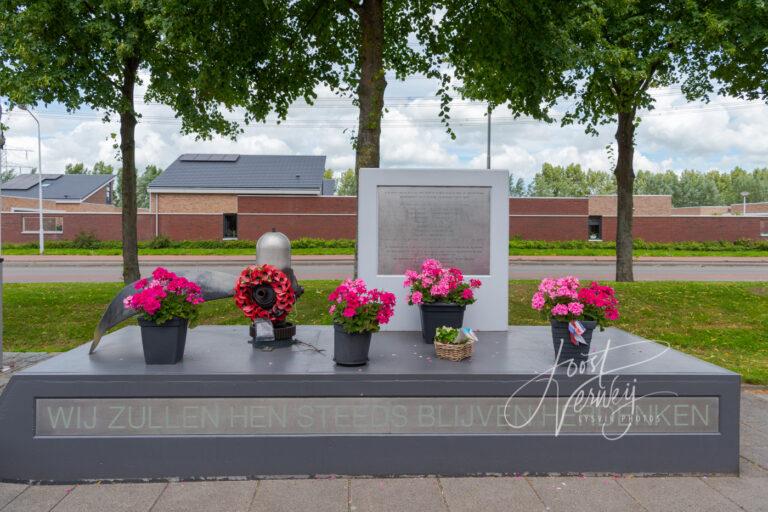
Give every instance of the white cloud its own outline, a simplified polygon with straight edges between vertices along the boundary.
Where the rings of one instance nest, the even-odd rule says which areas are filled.
[[[655,171],[690,168],[699,169],[766,166],[768,162],[768,106],[731,99],[714,98],[711,104],[688,104],[676,89],[656,91],[657,109],[643,115],[636,137],[635,167]],[[321,87],[315,107],[298,104],[291,109],[287,123],[278,126],[273,120],[248,127],[236,142],[222,137],[199,141],[192,135],[182,135],[170,109],[161,105],[138,104],[144,116],[137,128],[137,164],[140,169],[149,164],[166,166],[183,152],[230,152],[272,154],[325,154],[328,167],[341,171],[354,165],[354,152],[350,143],[357,126],[357,113],[350,100],[340,98]],[[486,163],[486,107],[481,103],[458,101],[451,110],[452,126],[458,138],[452,140],[438,120],[439,100],[429,96],[437,84],[421,78],[402,82],[390,81],[387,91],[388,112],[383,123],[381,145],[382,165],[396,167],[455,167],[484,168]],[[605,125],[597,137],[585,134],[583,127],[514,120],[506,107],[494,109],[492,120],[492,167],[506,169],[529,180],[545,162],[562,165],[576,162],[587,168],[610,170],[613,165],[605,146],[614,143],[614,125]],[[119,129],[118,123],[103,124],[96,112],[85,110],[70,118],[59,105],[39,111],[43,135],[43,169],[48,172],[61,172],[67,163],[83,162],[89,166],[100,160],[117,165],[119,154],[110,135]],[[9,126],[7,147],[30,150],[9,153],[10,163],[36,166],[36,127],[29,114],[16,110],[4,119]]]

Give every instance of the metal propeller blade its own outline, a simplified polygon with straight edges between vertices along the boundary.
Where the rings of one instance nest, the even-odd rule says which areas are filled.
[[[205,301],[210,301],[234,296],[234,285],[238,276],[222,272],[203,270],[188,270],[175,273],[197,283],[201,288],[202,294]],[[137,314],[136,312],[125,308],[123,301],[126,297],[135,293],[134,282],[123,288],[113,299],[103,314],[95,330],[93,340],[89,351],[89,355],[95,351],[103,335],[111,328]]]

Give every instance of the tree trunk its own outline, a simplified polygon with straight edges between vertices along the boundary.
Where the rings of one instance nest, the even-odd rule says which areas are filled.
[[[617,214],[616,237],[616,281],[633,281],[633,240],[632,236],[633,214],[633,192],[635,175],[633,169],[635,117],[634,112],[620,112],[618,116],[618,127],[616,133],[616,138],[618,149],[618,157],[614,173],[617,181]]]
[[[135,129],[137,122],[134,107],[134,88],[138,67],[138,59],[130,59],[125,63],[123,81],[121,88],[123,106],[120,112],[120,144],[122,163],[121,183],[122,227],[123,280],[127,284],[140,279],[137,238],[137,217],[135,151]]]
[[[383,64],[384,24],[383,0],[364,0],[359,11],[360,25],[360,42],[359,55],[360,79],[358,87],[359,119],[356,147],[356,156],[355,169],[356,173],[363,167],[378,167],[380,162],[380,146],[381,120],[383,113],[384,92],[386,87],[385,72]]]
[[[359,182],[359,169],[365,167],[380,167],[380,140],[386,82],[383,60],[384,32],[384,23],[383,0],[364,0],[357,10],[360,26],[360,44],[358,53],[360,76],[357,93],[359,106],[359,121],[356,144],[355,175],[355,193],[357,197]],[[356,246],[354,273],[357,277],[358,263],[358,252]]]

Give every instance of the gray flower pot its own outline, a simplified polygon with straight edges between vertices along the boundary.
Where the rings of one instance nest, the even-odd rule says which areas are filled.
[[[188,327],[188,319],[174,318],[158,326],[154,321],[139,317],[138,322],[141,328],[143,350],[146,364],[175,364],[181,361],[183,357]]]
[[[580,321],[586,330],[582,336],[588,344],[573,345],[570,340],[570,335],[568,329],[568,323],[550,319],[555,357],[560,350],[559,358],[557,360],[558,364],[571,360],[577,363],[588,360],[593,331],[597,326],[597,321]],[[562,351],[560,347],[562,342]]]
[[[463,319],[466,306],[449,303],[426,303],[420,305],[421,322],[423,341],[429,344],[433,344],[436,330],[438,327],[445,326],[460,329],[463,325]]]
[[[334,360],[338,366],[361,366],[367,364],[372,333],[354,334],[348,334],[339,324],[334,324]]]

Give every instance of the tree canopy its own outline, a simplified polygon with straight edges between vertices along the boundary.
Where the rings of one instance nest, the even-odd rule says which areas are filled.
[[[302,81],[292,83],[288,79],[295,68],[300,68],[308,57],[291,50],[291,31],[286,31],[285,3],[281,2],[255,2],[236,0],[215,3],[202,0],[0,0],[0,89],[15,103],[31,104],[59,102],[70,112],[86,106],[98,111],[108,120],[117,115],[120,120],[119,142],[121,163],[120,182],[123,228],[123,272],[126,283],[138,279],[137,215],[135,153],[135,130],[140,117],[135,105],[135,86],[145,85],[145,99],[169,104],[182,120],[184,128],[204,134],[215,132],[232,133],[237,127],[222,113],[242,100],[248,104],[246,119],[261,120],[273,109],[285,111],[298,90],[311,91]],[[240,74],[249,76],[248,80],[239,80]]]
[[[759,0],[714,3],[706,0],[602,0],[574,3],[549,0],[533,3],[517,0],[443,0],[438,4],[446,12],[432,34],[430,43],[440,50],[454,67],[459,86],[451,89],[446,86],[441,92],[447,106],[453,89],[468,98],[484,100],[494,105],[506,104],[516,116],[527,115],[540,119],[583,124],[588,133],[596,134],[601,126],[616,123],[617,156],[615,170],[618,200],[616,280],[632,280],[632,227],[635,132],[641,110],[654,108],[651,88],[679,84],[687,100],[708,99],[711,92],[765,98],[766,70],[766,4]]]

